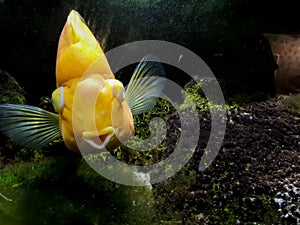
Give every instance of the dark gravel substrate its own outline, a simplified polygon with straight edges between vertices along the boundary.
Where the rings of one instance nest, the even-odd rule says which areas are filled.
[[[300,137],[300,115],[281,107],[284,97],[276,97],[267,101],[249,104],[244,108],[233,109],[228,111],[228,119],[226,133],[221,149],[218,155],[211,165],[203,173],[197,170],[200,160],[207,142],[210,131],[210,114],[201,112],[201,138],[199,146],[188,166],[187,170],[196,171],[196,178],[194,184],[185,192],[179,194],[173,191],[166,196],[163,201],[158,200],[158,208],[165,214],[166,203],[170,207],[183,213],[184,224],[300,224]],[[167,190],[162,190],[158,184],[157,188],[158,196]],[[174,117],[172,123],[177,124],[181,123]]]

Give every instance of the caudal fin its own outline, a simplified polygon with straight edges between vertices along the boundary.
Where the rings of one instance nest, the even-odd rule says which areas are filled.
[[[40,148],[44,146],[54,140],[59,138],[60,136],[59,122],[58,115],[42,109],[37,107],[27,105],[7,104],[0,104],[0,129],[4,134],[12,139],[19,144],[25,147],[36,148]]]

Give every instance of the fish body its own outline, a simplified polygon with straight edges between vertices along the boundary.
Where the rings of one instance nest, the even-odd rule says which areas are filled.
[[[164,71],[161,65],[154,56],[149,55],[143,58],[137,67],[126,90],[121,82],[117,80],[111,70],[105,55],[96,39],[77,11],[71,10],[61,34],[58,46],[56,64],[56,83],[57,87],[52,94],[52,100],[55,111],[59,114],[51,113],[33,106],[4,104],[0,106],[0,130],[23,146],[35,148],[40,148],[61,135],[67,147],[72,151],[79,152],[78,144],[85,142],[95,153],[102,149],[112,150],[119,146],[131,137],[134,132],[133,116],[146,111],[155,104],[164,84]]]
[[[56,77],[57,87],[63,86],[71,80],[75,78],[81,78],[84,74],[87,69],[97,60],[98,62],[96,69],[97,73],[104,77],[106,79],[114,79],[114,76],[111,70],[104,53],[95,37],[87,26],[82,18],[76,10],[72,10],[69,14],[66,22],[61,33],[58,45],[57,53],[56,66]]]

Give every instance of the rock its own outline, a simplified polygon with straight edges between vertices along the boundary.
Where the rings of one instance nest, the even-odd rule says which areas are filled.
[[[299,48],[300,44],[300,35],[284,34],[264,34],[267,38],[271,45],[272,51],[278,65],[278,69],[275,72],[275,82],[278,92],[285,93],[296,92],[300,92],[300,52]]]

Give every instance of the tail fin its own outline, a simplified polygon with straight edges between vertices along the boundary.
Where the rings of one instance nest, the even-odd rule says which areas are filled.
[[[36,148],[40,148],[44,146],[54,140],[60,137],[59,120],[58,115],[47,111],[37,107],[27,105],[5,104],[0,104],[0,129],[4,134],[12,139],[19,144],[25,147]]]

